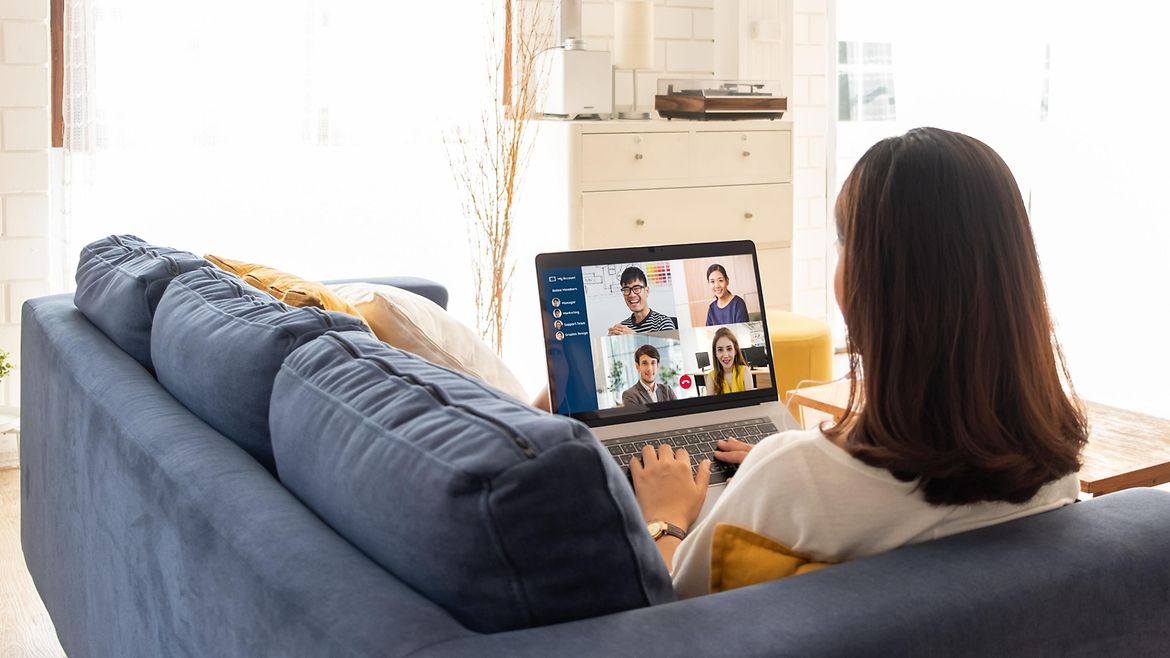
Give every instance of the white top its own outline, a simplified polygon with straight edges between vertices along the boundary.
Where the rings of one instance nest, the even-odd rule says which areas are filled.
[[[904,545],[930,540],[1054,509],[1075,501],[1080,487],[1076,473],[1046,485],[1027,503],[986,502],[957,506],[937,506],[928,504],[913,482],[900,482],[889,471],[862,463],[829,440],[819,429],[779,433],[762,440],[749,454],[705,519],[695,526],[674,555],[673,587],[680,599],[709,593],[710,552],[715,525],[721,521],[751,530],[819,561],[842,561],[880,553]]]

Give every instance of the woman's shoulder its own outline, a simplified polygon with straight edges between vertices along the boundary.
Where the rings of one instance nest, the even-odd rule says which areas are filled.
[[[781,453],[794,453],[820,450],[826,445],[835,447],[819,428],[790,430],[777,433],[764,438],[749,452],[748,459],[755,461],[760,461],[773,459]]]

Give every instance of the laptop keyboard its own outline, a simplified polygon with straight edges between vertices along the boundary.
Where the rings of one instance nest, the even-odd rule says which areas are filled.
[[[674,448],[686,448],[690,456],[692,474],[696,471],[698,463],[706,458],[711,460],[711,484],[723,483],[734,474],[738,466],[715,460],[716,442],[721,439],[734,438],[749,444],[756,444],[763,438],[777,432],[777,427],[765,417],[746,420],[633,436],[604,444],[626,477],[630,479],[629,459],[634,456],[640,456],[645,445],[668,444]]]

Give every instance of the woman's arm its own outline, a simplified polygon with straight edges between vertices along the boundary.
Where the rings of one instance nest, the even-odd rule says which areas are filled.
[[[737,295],[734,298],[732,302],[733,307],[732,320],[735,323],[746,323],[749,321],[747,308],[745,300],[741,297]]]
[[[644,446],[641,461],[636,457],[631,457],[630,466],[637,500],[645,521],[665,521],[688,531],[693,524],[702,508],[710,478],[710,461],[705,459],[699,464],[695,474],[691,475],[689,453],[684,449],[673,450],[670,445],[660,444],[656,449],[650,445]],[[664,535],[655,542],[668,570],[672,569],[674,554],[682,541],[670,535]]]

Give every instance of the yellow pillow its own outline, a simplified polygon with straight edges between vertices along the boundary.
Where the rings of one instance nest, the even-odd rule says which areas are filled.
[[[306,280],[291,274],[266,266],[238,261],[207,254],[203,257],[220,268],[237,275],[250,285],[268,293],[277,299],[291,306],[298,307],[313,307],[350,314],[360,318],[362,316],[355,307],[337,295],[323,284]]]
[[[718,523],[715,529],[712,543],[710,577],[710,592],[715,593],[756,584],[789,576],[807,573],[831,566],[830,562],[818,562],[767,537],[730,524]]]

